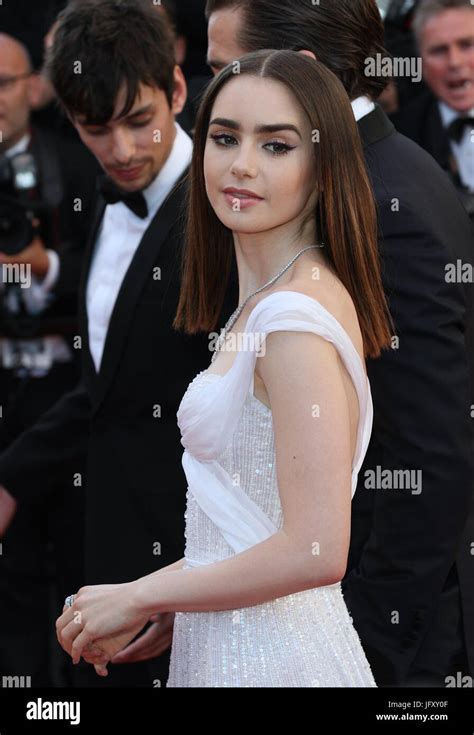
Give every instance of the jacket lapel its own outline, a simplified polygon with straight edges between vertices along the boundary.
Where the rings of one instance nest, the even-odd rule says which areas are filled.
[[[89,347],[88,328],[88,321],[86,300],[87,296],[87,285],[94,248],[98,235],[100,225],[103,217],[106,204],[100,195],[93,217],[92,224],[84,256],[79,289],[79,321],[80,333],[82,340],[82,351],[83,358],[82,362],[84,373],[84,378],[91,391],[97,378],[97,374]]]
[[[104,347],[100,370],[92,398],[95,411],[103,399],[117,368],[135,308],[161,248],[166,240],[170,230],[177,220],[182,210],[183,198],[182,189],[187,172],[186,171],[158,211],[144,234],[121,285],[111,317]]]
[[[364,147],[367,147],[387,137],[395,131],[395,127],[388,118],[380,106],[376,104],[375,110],[361,118],[357,123]]]
[[[433,97],[427,106],[422,124],[423,126],[423,146],[438,162],[443,169],[450,170],[450,156],[451,154],[448,136],[443,127],[440,112],[437,103]]]

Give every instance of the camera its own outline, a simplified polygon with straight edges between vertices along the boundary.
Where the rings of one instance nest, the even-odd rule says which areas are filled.
[[[33,221],[44,207],[43,203],[35,199],[35,191],[38,185],[38,171],[35,159],[31,153],[26,152],[17,154],[11,158],[5,157],[0,163],[0,251],[10,255],[16,255],[30,244],[36,232]]]

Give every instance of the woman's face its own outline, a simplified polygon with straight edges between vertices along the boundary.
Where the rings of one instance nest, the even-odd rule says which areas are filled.
[[[204,171],[207,195],[217,216],[226,227],[237,233],[254,234],[268,231],[292,222],[298,223],[314,208],[317,200],[313,134],[309,121],[290,91],[282,84],[272,80],[238,75],[227,83],[216,99],[211,114],[204,160]]]

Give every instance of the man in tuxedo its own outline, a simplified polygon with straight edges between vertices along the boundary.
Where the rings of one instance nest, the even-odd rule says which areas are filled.
[[[184,180],[192,155],[192,141],[174,120],[186,101],[186,85],[181,70],[174,62],[173,37],[165,16],[135,0],[81,0],[70,4],[62,14],[49,61],[49,70],[57,95],[84,142],[104,169],[80,289],[80,341],[83,361],[81,382],[0,457],[0,507],[4,527],[15,507],[38,493],[47,482],[60,484],[66,495],[77,484],[84,488],[86,502],[85,537],[85,575],[87,584],[124,582],[148,574],[183,557],[184,545],[185,476],[181,466],[182,449],[176,416],[179,403],[191,379],[211,362],[206,335],[184,336],[172,328],[179,298]],[[154,621],[134,646],[133,664],[111,666],[108,679],[97,678],[93,668],[84,664],[80,684],[154,687],[166,684],[169,653],[156,657],[170,646],[173,615]],[[85,457],[88,463],[84,474],[80,469]]]
[[[386,85],[386,79],[366,75],[366,60],[383,51],[383,25],[375,0],[339,0],[318,4],[281,0],[208,0],[206,10],[209,23],[208,63],[215,72],[246,53],[269,48],[297,50],[315,56],[341,79],[352,101],[377,202],[384,284],[396,330],[392,347],[378,360],[367,361],[375,409],[374,431],[354,499],[350,556],[343,588],[346,602],[379,686],[446,685],[446,677],[460,671],[474,673],[474,527],[471,412],[474,401],[474,365],[473,284],[447,278],[446,266],[460,261],[473,265],[473,241],[470,223],[449,180],[429,155],[397,131],[374,101]],[[420,483],[396,487],[399,476],[422,478]]]
[[[474,5],[468,0],[423,0],[417,10],[414,21],[414,29],[423,63],[423,74],[428,90],[401,111],[394,119],[397,128],[429,152],[450,175],[474,223]]]

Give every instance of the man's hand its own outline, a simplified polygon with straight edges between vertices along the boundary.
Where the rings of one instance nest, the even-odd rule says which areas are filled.
[[[40,278],[44,278],[48,272],[50,265],[50,261],[44,243],[40,237],[36,236],[28,246],[23,250],[15,255],[10,256],[0,251],[0,264],[18,264],[31,265],[31,273]]]
[[[146,630],[146,632],[112,658],[111,663],[113,664],[132,663],[156,658],[166,651],[171,646],[173,631],[174,617],[174,613],[160,613],[150,619],[155,622]]]
[[[17,502],[4,487],[0,485],[0,539],[5,534],[15,514],[17,506]]]
[[[110,660],[106,652],[98,645],[90,644],[84,652],[83,657],[86,662],[93,665],[97,674],[103,677],[108,676],[108,663],[119,664],[132,663],[156,658],[166,651],[171,646],[175,613],[159,613],[149,619],[153,623],[144,634],[135,641],[127,646]]]

